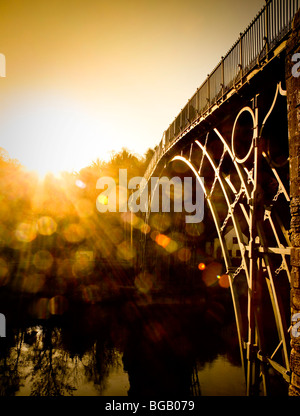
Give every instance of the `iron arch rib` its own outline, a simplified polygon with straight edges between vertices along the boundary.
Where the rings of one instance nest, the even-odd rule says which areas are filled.
[[[238,294],[234,285],[233,284],[233,275],[231,262],[223,235],[220,228],[220,222],[217,211],[213,202],[208,196],[207,190],[197,170],[189,160],[182,156],[177,156],[173,157],[171,161],[177,160],[182,162],[186,164],[194,174],[202,189],[211,213],[212,215],[220,243],[223,256],[229,279],[230,288],[235,316],[240,350],[243,369],[245,365],[244,360],[243,348],[244,342],[242,336],[243,330],[243,322],[239,303],[238,298]]]
[[[246,169],[242,161],[238,161],[228,144],[216,127],[214,130],[223,145],[223,155],[228,154],[232,164],[240,180],[240,191],[222,174],[221,168],[222,160],[217,165],[207,148],[207,138],[204,145],[195,139],[195,143],[202,151],[200,169],[197,169],[191,161],[182,155],[173,157],[172,161],[179,160],[186,164],[198,180],[202,188],[215,225],[229,279],[240,344],[242,360],[244,357],[244,349],[247,345],[247,356],[248,368],[246,372],[248,376],[247,384],[249,393],[254,381],[251,374],[256,360],[254,351],[257,351],[257,355],[261,361],[263,384],[267,386],[265,369],[266,363],[277,369],[287,380],[289,369],[288,344],[287,336],[288,332],[284,312],[284,308],[281,302],[279,290],[275,281],[273,271],[267,251],[268,243],[264,230],[263,220],[267,211],[263,208],[263,215],[253,217],[253,197],[256,191],[255,184],[256,179]],[[218,182],[226,202],[228,213],[227,217],[231,218],[242,256],[241,266],[237,270],[233,270],[224,235],[217,208],[214,203],[213,191],[216,181]],[[258,281],[264,275],[274,313],[274,319],[276,323],[279,342],[273,352],[267,351],[265,346],[263,318],[259,316],[256,294]],[[235,277],[243,269],[245,274],[248,285],[248,331],[244,329],[240,309],[239,300],[234,283]],[[239,205],[250,230],[253,228],[253,242],[257,255],[251,254],[250,246],[245,245],[239,221],[235,213],[234,208],[242,191],[247,199],[248,213],[246,207],[241,202]],[[204,160],[207,160],[213,171],[214,176],[212,189],[207,189],[201,179],[201,170]],[[272,219],[268,217],[279,251],[282,246],[277,235]],[[280,349],[282,350],[283,361],[281,365],[273,359]],[[285,260],[285,254],[281,253],[283,265],[289,278],[288,266]],[[256,153],[256,157],[260,157],[257,147],[251,145]],[[253,156],[254,169],[258,169],[259,164],[255,163]],[[248,341],[244,340],[242,335],[247,333]],[[265,122],[270,114],[270,111],[263,121]],[[258,132],[258,126],[255,122],[256,133]],[[231,194],[235,195],[235,201],[233,201]],[[254,141],[258,134],[253,134]],[[252,153],[249,151],[247,158]]]
[[[244,243],[242,241],[242,233],[239,225],[234,215],[232,207],[233,202],[231,201],[229,196],[225,188],[224,183],[220,175],[220,172],[218,168],[214,163],[212,159],[204,146],[201,145],[197,139],[195,142],[201,149],[204,155],[205,155],[214,171],[215,177],[218,181],[220,185],[227,204],[227,208],[231,218],[232,218],[233,224],[242,256],[242,261],[243,267],[245,271],[248,282],[249,282],[249,272],[246,264],[245,251]],[[224,258],[228,257],[228,252],[223,252]],[[218,234],[222,234],[220,227],[218,225]],[[228,273],[232,274],[228,268],[227,270]],[[228,258],[226,263],[228,265]]]
[[[202,187],[216,232],[213,237],[218,236],[225,265],[229,279],[239,335],[242,356],[247,364],[247,393],[254,394],[260,390],[253,384],[263,381],[264,393],[268,392],[268,382],[271,366],[289,382],[290,373],[289,360],[288,323],[290,319],[291,245],[289,234],[291,215],[288,126],[286,92],[282,86],[287,79],[285,53],[288,38],[291,34],[291,22],[299,6],[299,1],[290,1],[287,9],[285,0],[270,0],[234,46],[197,91],[166,131],[145,173],[146,181],[170,160],[179,160],[187,165]],[[234,230],[240,255],[231,257],[226,237],[228,229]],[[241,308],[237,285],[242,278],[247,290],[247,311]],[[261,42],[261,28],[266,29],[265,46]],[[248,42],[254,34],[258,42]],[[278,20],[278,9],[285,18]],[[222,79],[222,84],[216,83],[216,79]],[[203,175],[205,184],[200,180]],[[239,262],[241,267],[234,268]]]

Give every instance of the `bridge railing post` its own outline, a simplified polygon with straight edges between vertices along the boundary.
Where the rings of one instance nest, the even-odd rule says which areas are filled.
[[[207,97],[208,109],[210,106],[210,76],[208,73],[207,80]]]
[[[241,33],[240,32],[239,49],[240,49],[239,51],[240,55],[239,59],[240,61],[239,66],[240,70],[241,76],[242,79],[243,73],[243,34]]]
[[[268,62],[269,48],[269,18],[268,13],[270,1],[268,0],[266,0],[266,5],[264,9],[264,18],[265,30],[265,34],[264,38],[266,47],[266,58]]]
[[[224,96],[225,92],[225,82],[224,67],[224,58],[222,55],[221,60],[221,68],[222,76],[221,74],[222,78],[222,97]]]

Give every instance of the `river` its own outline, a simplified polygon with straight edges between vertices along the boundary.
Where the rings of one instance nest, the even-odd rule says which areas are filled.
[[[59,302],[66,305],[54,311],[44,298],[15,300],[10,302],[6,310],[7,326],[7,338],[0,338],[0,396],[129,396],[136,397],[213,396],[245,396],[244,374],[241,365],[236,329],[231,308],[214,298],[208,301],[189,302],[167,297],[152,300],[144,297],[137,300],[118,300],[101,303],[78,303],[63,299]]]

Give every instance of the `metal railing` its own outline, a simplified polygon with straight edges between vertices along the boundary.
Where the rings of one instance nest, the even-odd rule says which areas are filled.
[[[211,107],[218,101],[224,97],[226,93],[247,75],[253,68],[264,60],[268,59],[269,55],[290,31],[293,19],[300,5],[300,0],[269,0],[263,8],[257,15],[240,37],[211,73],[164,133],[161,141],[157,147],[153,156],[147,168],[144,176],[148,180],[152,173],[153,169],[157,163],[181,134],[206,112]]]

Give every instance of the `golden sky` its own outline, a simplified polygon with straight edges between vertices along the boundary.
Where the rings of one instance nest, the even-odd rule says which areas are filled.
[[[6,78],[0,78],[0,147],[4,147],[12,158],[18,158],[29,170],[36,170],[42,174],[47,171],[78,170],[98,158],[107,160],[112,150],[119,151],[123,146],[135,153],[143,154],[147,149],[158,144],[164,131],[227,51],[265,3],[264,0],[53,0],[0,0],[0,52],[6,57]]]

